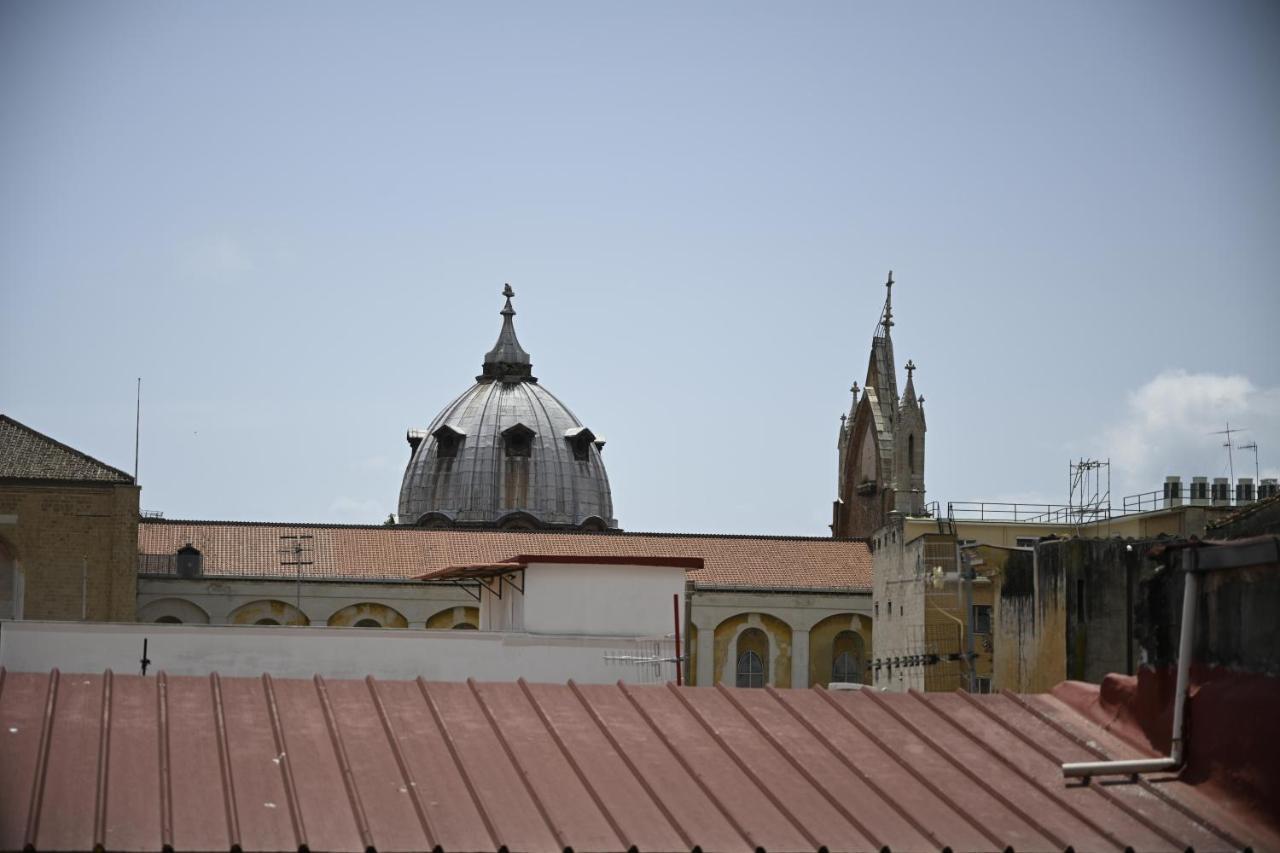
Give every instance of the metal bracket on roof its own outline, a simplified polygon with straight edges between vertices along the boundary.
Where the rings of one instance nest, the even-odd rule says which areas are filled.
[[[507,583],[511,585],[515,589],[522,594],[524,593],[523,584],[523,571],[522,569],[517,572],[514,572],[510,575],[500,576],[500,579],[505,579]],[[514,579],[516,574],[520,575],[522,579],[521,583],[517,584]]]
[[[482,586],[489,591],[499,599],[502,599],[502,577],[499,574],[496,589],[489,584],[485,579],[477,578],[478,585]]]
[[[453,578],[452,583],[456,586],[461,589],[478,602],[481,602],[481,594],[477,591],[472,591],[470,585],[462,580]],[[475,586],[479,587],[479,581],[477,581]]]

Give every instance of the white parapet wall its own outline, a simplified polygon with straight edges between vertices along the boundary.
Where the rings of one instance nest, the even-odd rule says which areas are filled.
[[[408,679],[419,677],[434,681],[511,681],[522,677],[531,682],[563,683],[571,679],[583,683],[649,683],[675,680],[674,663],[643,663],[652,657],[674,658],[674,641],[666,637],[575,636],[473,631],[415,631],[376,629],[276,626],[229,626],[21,621],[0,620],[0,665],[9,671],[89,673],[110,669],[119,673],[140,673],[145,642],[148,674],[200,675],[255,676],[265,673],[284,678],[308,678],[318,673],[326,677]]]

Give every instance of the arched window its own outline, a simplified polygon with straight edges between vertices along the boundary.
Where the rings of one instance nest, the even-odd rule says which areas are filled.
[[[263,618],[258,620],[253,624],[258,625],[278,625],[281,623],[279,621],[271,618]]]
[[[759,655],[753,650],[748,650],[739,655],[737,664],[736,687],[762,687],[764,683],[764,670],[762,661]]]
[[[452,630],[477,630],[477,626],[467,622],[461,622],[452,626]]]
[[[379,622],[373,619],[365,618],[355,622],[354,627],[369,628],[379,628],[383,627]]]
[[[831,683],[863,683],[864,673],[864,655],[865,647],[862,637],[855,632],[845,630],[835,636],[832,646],[832,666]]]
[[[913,474],[916,473],[915,448],[914,434],[910,434],[908,438],[908,462],[909,472]]]
[[[182,624],[182,620],[176,616],[168,615],[164,615],[155,620],[156,623],[165,624]]]
[[[735,682],[737,687],[762,687],[769,681],[766,662],[768,658],[768,641],[764,633],[756,628],[750,628],[738,634],[737,645],[736,678]]]

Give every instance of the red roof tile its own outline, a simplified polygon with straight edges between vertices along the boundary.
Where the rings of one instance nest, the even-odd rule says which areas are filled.
[[[374,526],[303,525],[144,519],[139,525],[140,571],[172,573],[171,556],[189,541],[203,553],[203,574],[221,577],[294,577],[293,554],[284,552],[295,540],[282,540],[282,536],[306,535],[303,577],[314,579],[408,580],[451,566],[503,562],[523,554],[616,558],[700,558],[705,566],[689,575],[699,588],[785,588],[863,592],[872,588],[871,557],[866,541],[822,538],[621,533],[446,530]]]
[[[637,686],[299,680],[8,673],[0,674],[0,849],[349,850],[627,850],[746,850],[1103,849],[1174,850],[1277,849],[1275,828],[1225,809],[1202,789],[1170,775],[1152,783],[1080,784],[1062,779],[1060,763],[1134,751],[1054,697]]]

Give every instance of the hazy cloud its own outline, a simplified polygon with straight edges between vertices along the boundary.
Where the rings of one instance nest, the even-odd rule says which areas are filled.
[[[1275,466],[1267,464],[1280,449],[1280,388],[1260,388],[1245,375],[1222,375],[1175,370],[1163,372],[1128,395],[1125,418],[1105,430],[1102,445],[1108,448],[1113,464],[1113,474],[1121,479],[1121,488],[1132,492],[1158,489],[1167,474],[1181,474],[1186,480],[1195,475],[1226,476],[1227,458],[1223,435],[1214,434],[1230,423],[1233,428],[1245,428],[1233,441],[1237,447],[1255,440],[1261,449],[1262,476],[1274,476]],[[1235,468],[1237,476],[1253,476],[1254,460],[1252,452],[1236,449]]]

